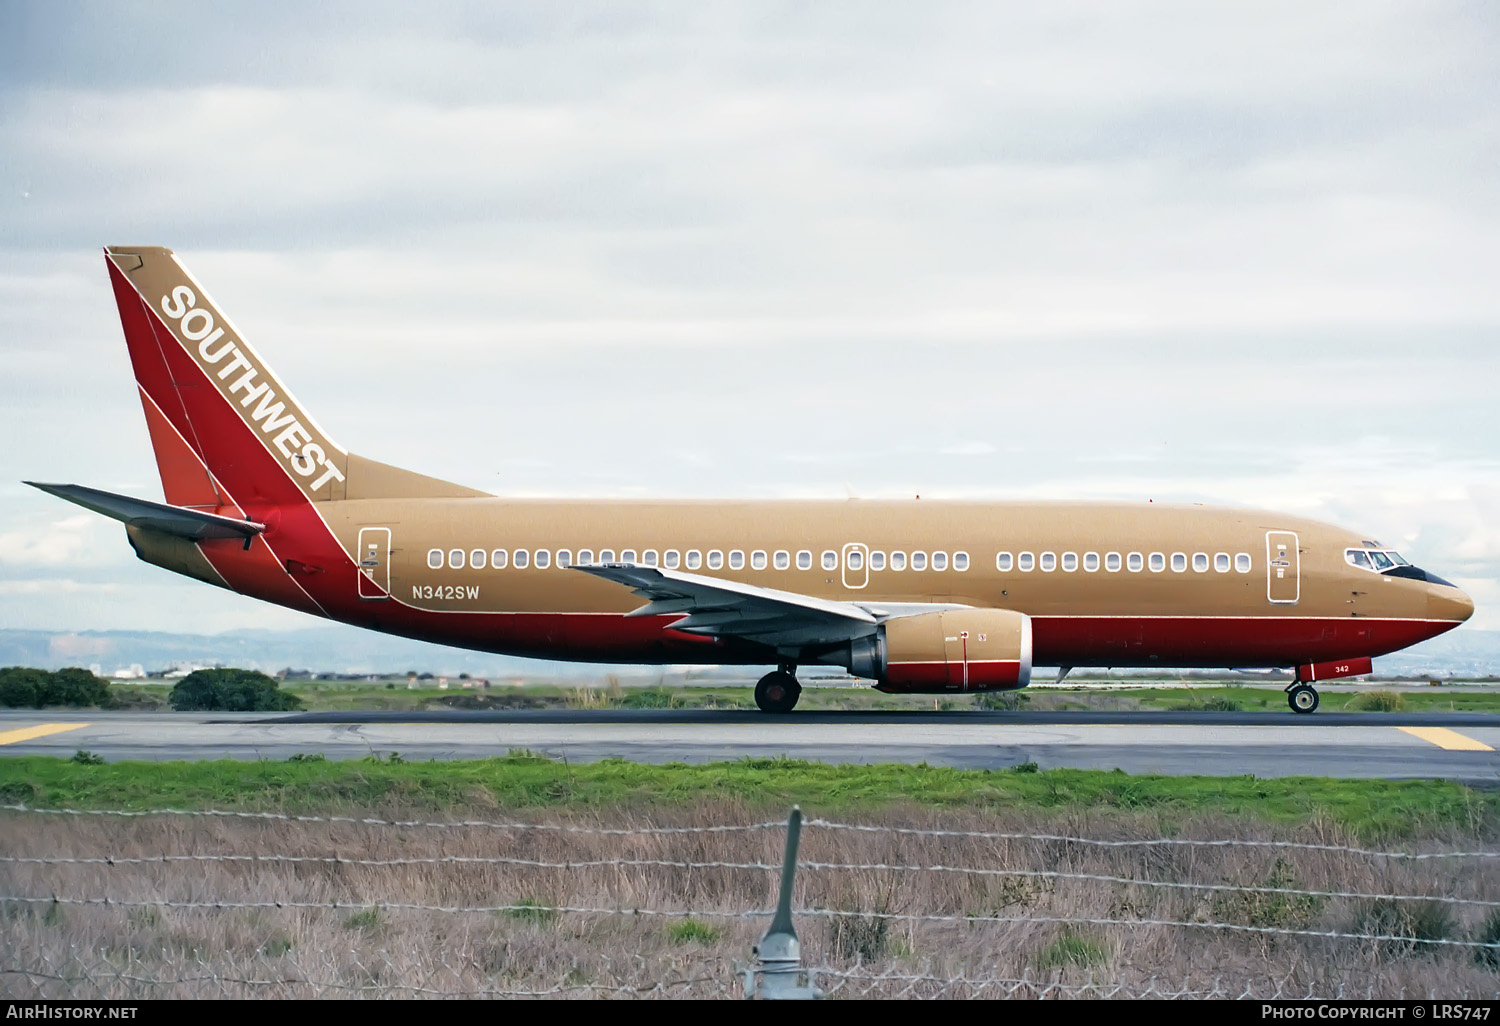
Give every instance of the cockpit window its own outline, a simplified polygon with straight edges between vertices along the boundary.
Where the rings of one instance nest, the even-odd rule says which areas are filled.
[[[1345,551],[1346,562],[1350,565],[1374,572],[1385,574],[1395,571],[1397,576],[1414,576],[1412,571],[1399,571],[1398,568],[1413,566],[1395,551],[1370,548],[1350,548]]]

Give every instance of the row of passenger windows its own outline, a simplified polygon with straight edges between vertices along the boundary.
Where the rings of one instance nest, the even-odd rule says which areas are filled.
[[[430,569],[496,568],[543,568],[581,564],[624,562],[651,567],[721,570],[727,565],[730,570],[743,570],[748,561],[743,550],[717,550],[664,551],[623,549],[617,555],[614,549],[578,549],[575,562],[573,550],[481,549],[430,549],[426,559]],[[1102,556],[1096,552],[1057,554],[1049,551],[1038,554],[1001,552],[996,557],[996,569],[1002,572],[1062,571],[1105,571],[1163,572],[1169,564],[1165,553],[1106,553]],[[968,571],[970,563],[968,553],[883,551],[868,552],[868,570]],[[1232,569],[1242,574],[1251,572],[1252,562],[1249,553],[1197,553],[1191,555],[1192,570],[1202,573],[1212,569],[1225,574]],[[794,559],[789,550],[779,550],[769,555],[764,549],[750,552],[748,562],[752,570],[789,569]],[[847,570],[858,572],[866,568],[863,551],[854,548],[846,554]],[[840,552],[828,549],[821,554],[821,568],[828,571],[839,570]],[[803,549],[795,554],[796,569],[809,571],[813,565],[813,552]],[[1171,571],[1186,572],[1190,555],[1179,552],[1170,555]]]
[[[1097,572],[1101,567],[1101,555],[1096,552],[1087,552],[1082,555],[1072,552],[1064,552],[1059,556],[1052,552],[1022,552],[1013,556],[1011,552],[999,552],[996,559],[996,569],[1007,573],[1013,569],[1028,572],[1038,569],[1044,572],[1051,572],[1059,568],[1066,572],[1078,571],[1080,564],[1086,572]],[[1123,568],[1131,572],[1139,572],[1148,567],[1151,572],[1164,572],[1169,560],[1165,553],[1155,552],[1147,556],[1137,552],[1128,553],[1108,552],[1102,557],[1102,567],[1109,572],[1118,572]],[[1242,574],[1251,572],[1252,560],[1248,553],[1238,553],[1231,557],[1230,553],[1220,552],[1212,555],[1212,567],[1217,572],[1226,573],[1233,569]],[[1200,573],[1209,571],[1211,558],[1208,553],[1198,552],[1191,555],[1192,570]],[[1170,555],[1170,564],[1172,572],[1186,572],[1189,564],[1189,554],[1177,552]]]
[[[747,564],[746,552],[739,550],[722,551],[670,550],[660,553],[656,550],[601,550],[579,549],[576,554],[568,549],[551,550],[503,549],[435,549],[427,551],[427,564],[430,569],[496,568],[547,568],[555,564],[560,567],[581,564],[622,562],[669,569],[721,569],[742,570]],[[966,572],[971,564],[967,552],[887,552],[877,550],[868,553],[868,569],[874,571],[924,570]],[[765,570],[769,565],[778,570],[791,569],[794,556],[786,549],[769,554],[763,550],[755,550],[748,554],[748,564],[752,570]],[[846,555],[847,570],[858,572],[865,569],[866,559],[863,550],[852,549]],[[826,549],[821,555],[820,566],[827,571],[839,570],[840,552]],[[795,565],[800,571],[813,568],[813,553],[808,549],[795,553]]]

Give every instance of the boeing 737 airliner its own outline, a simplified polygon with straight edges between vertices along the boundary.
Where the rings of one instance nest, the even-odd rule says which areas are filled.
[[[756,703],[766,712],[789,712],[799,699],[798,664],[838,665],[890,692],[962,692],[1024,688],[1035,664],[1056,666],[1293,668],[1288,704],[1300,714],[1317,708],[1317,680],[1369,673],[1372,658],[1441,634],[1472,615],[1469,596],[1374,540],[1327,524],[1266,511],[1143,504],[898,501],[544,501],[499,497],[379,463],[345,451],[314,421],[167,248],[117,245],[104,251],[166,499],[164,504],[74,485],[35,485],[121,522],[139,558],[183,575],[311,614],[407,637],[499,653],[583,661],[773,665],[756,687]]]

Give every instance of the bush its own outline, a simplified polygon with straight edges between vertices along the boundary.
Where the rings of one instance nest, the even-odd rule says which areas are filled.
[[[1375,942],[1378,949],[1389,957],[1398,957],[1416,954],[1430,954],[1436,947],[1422,942],[1449,939],[1454,927],[1451,908],[1445,903],[1396,901],[1392,899],[1376,899],[1358,907],[1351,932],[1389,937],[1394,939]]]
[[[300,698],[280,690],[275,679],[256,671],[230,668],[195,670],[174,686],[167,701],[175,711],[288,711],[303,708]]]
[[[1500,969],[1500,911],[1490,913],[1484,922],[1476,939],[1480,944],[1496,946],[1475,948],[1475,959],[1481,965],[1490,969]]]
[[[975,707],[981,710],[992,711],[1016,711],[1022,708],[1029,700],[1029,696],[1015,691],[999,691],[995,692],[981,692],[974,695],[973,700]]]
[[[108,707],[111,703],[107,682],[80,668],[66,668],[55,672],[23,667],[8,667],[0,670],[0,705],[10,707],[37,708],[51,706]]]
[[[1346,708],[1353,710],[1384,712],[1391,712],[1402,711],[1404,704],[1403,696],[1399,692],[1383,689],[1358,694],[1347,703]]]

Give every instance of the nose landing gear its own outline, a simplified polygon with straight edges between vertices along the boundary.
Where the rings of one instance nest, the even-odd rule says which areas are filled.
[[[782,664],[779,668],[760,679],[755,688],[755,701],[760,710],[767,713],[788,713],[794,708],[800,696],[801,687],[795,676],[796,665],[792,664]]]
[[[1297,714],[1310,714],[1318,708],[1319,698],[1317,691],[1311,684],[1295,680],[1292,685],[1286,689],[1290,707]]]

